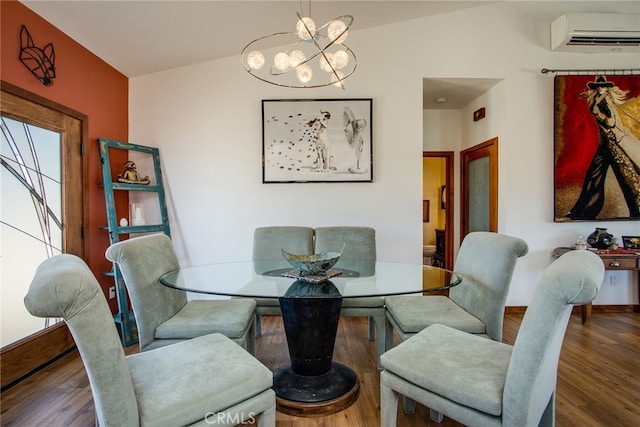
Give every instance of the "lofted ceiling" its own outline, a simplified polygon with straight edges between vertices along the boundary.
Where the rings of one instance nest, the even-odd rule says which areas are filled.
[[[238,0],[228,1],[198,0],[138,0],[134,1],[104,0],[87,1],[77,0],[21,0],[19,1],[129,78],[211,60],[238,55],[244,46],[254,39],[277,32],[292,31],[297,19],[296,12],[311,16],[318,22],[323,23],[341,15],[348,14],[354,16],[352,31],[483,6],[500,1],[424,0],[400,1],[367,0],[343,1],[336,0],[322,1],[294,0],[276,1],[264,0],[252,1]],[[495,79],[446,79],[424,79],[424,108],[437,109],[460,109],[500,81]],[[639,1],[513,1],[519,7],[526,7],[533,17],[549,22],[561,13],[572,10],[594,11],[618,7],[617,12],[638,10]],[[436,103],[435,98],[446,97],[447,103]]]
[[[23,4],[38,14],[128,77],[133,77],[215,59],[238,55],[246,44],[259,37],[277,32],[293,31],[297,20],[296,13],[302,11],[304,17],[309,15],[320,24],[347,13],[355,18],[350,31],[481,6],[496,1],[311,1],[288,0],[284,1],[210,1],[175,0],[171,1],[146,0],[128,1],[102,0],[92,1],[20,0]]]

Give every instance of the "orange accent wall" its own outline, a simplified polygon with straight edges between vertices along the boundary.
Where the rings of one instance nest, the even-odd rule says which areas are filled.
[[[2,0],[0,4],[0,79],[62,105],[87,115],[88,119],[88,139],[85,143],[86,160],[88,172],[85,185],[88,190],[88,215],[85,232],[85,246],[86,260],[105,290],[114,285],[111,278],[100,276],[102,272],[111,270],[111,264],[104,258],[104,253],[109,244],[108,233],[99,229],[107,224],[103,188],[98,184],[102,181],[97,137],[104,137],[124,141],[128,141],[128,78],[19,2]],[[20,44],[20,29],[23,24],[27,27],[36,45],[42,47],[52,41],[55,51],[56,76],[52,86],[45,87],[19,60]],[[115,298],[109,302],[115,310]]]

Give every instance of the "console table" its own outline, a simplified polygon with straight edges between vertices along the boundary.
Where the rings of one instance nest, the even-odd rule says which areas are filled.
[[[640,310],[640,252],[635,252],[623,249],[618,249],[614,250],[593,250],[602,260],[606,270],[626,270],[637,271],[637,282],[639,302],[635,310]],[[582,324],[586,324],[590,323],[592,304],[590,303],[582,306],[581,316],[582,318]],[[568,247],[560,247],[555,249],[552,254],[554,257],[558,257],[567,252],[575,249]]]

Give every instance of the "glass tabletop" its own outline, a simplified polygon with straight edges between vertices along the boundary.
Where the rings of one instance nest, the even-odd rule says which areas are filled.
[[[461,283],[463,278],[456,273],[441,268],[417,264],[388,262],[345,262],[328,271],[334,276],[327,278],[307,278],[300,280],[296,271],[284,261],[274,261],[217,263],[183,268],[162,275],[160,281],[163,285],[185,291],[206,294],[258,298],[297,297],[310,297],[314,298],[331,297],[339,295],[346,298],[384,296],[428,292],[448,289]]]

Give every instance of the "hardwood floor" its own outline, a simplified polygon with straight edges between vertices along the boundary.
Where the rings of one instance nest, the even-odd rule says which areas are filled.
[[[637,426],[640,421],[640,313],[594,313],[590,326],[582,326],[579,314],[572,316],[563,345],[558,374],[556,422],[558,426]],[[77,351],[73,351],[48,367],[1,394],[1,422],[2,426],[94,426],[94,409],[88,381]],[[375,361],[375,343],[367,340],[367,321],[363,318],[344,318],[340,320],[334,359],[353,368],[360,377],[361,391],[358,401],[348,409],[330,416],[314,418],[301,418],[277,413],[277,427],[329,426],[334,427],[370,427],[379,425],[379,374]],[[256,342],[256,355],[268,368],[275,369],[289,359],[281,317],[267,315],[263,320],[263,334]],[[398,426],[459,426],[460,424],[446,418],[441,425],[428,420],[428,410],[418,404],[416,414],[406,415],[399,411]],[[522,318],[522,314],[506,314],[503,341],[513,343]],[[127,349],[128,354],[138,351],[136,345]]]

